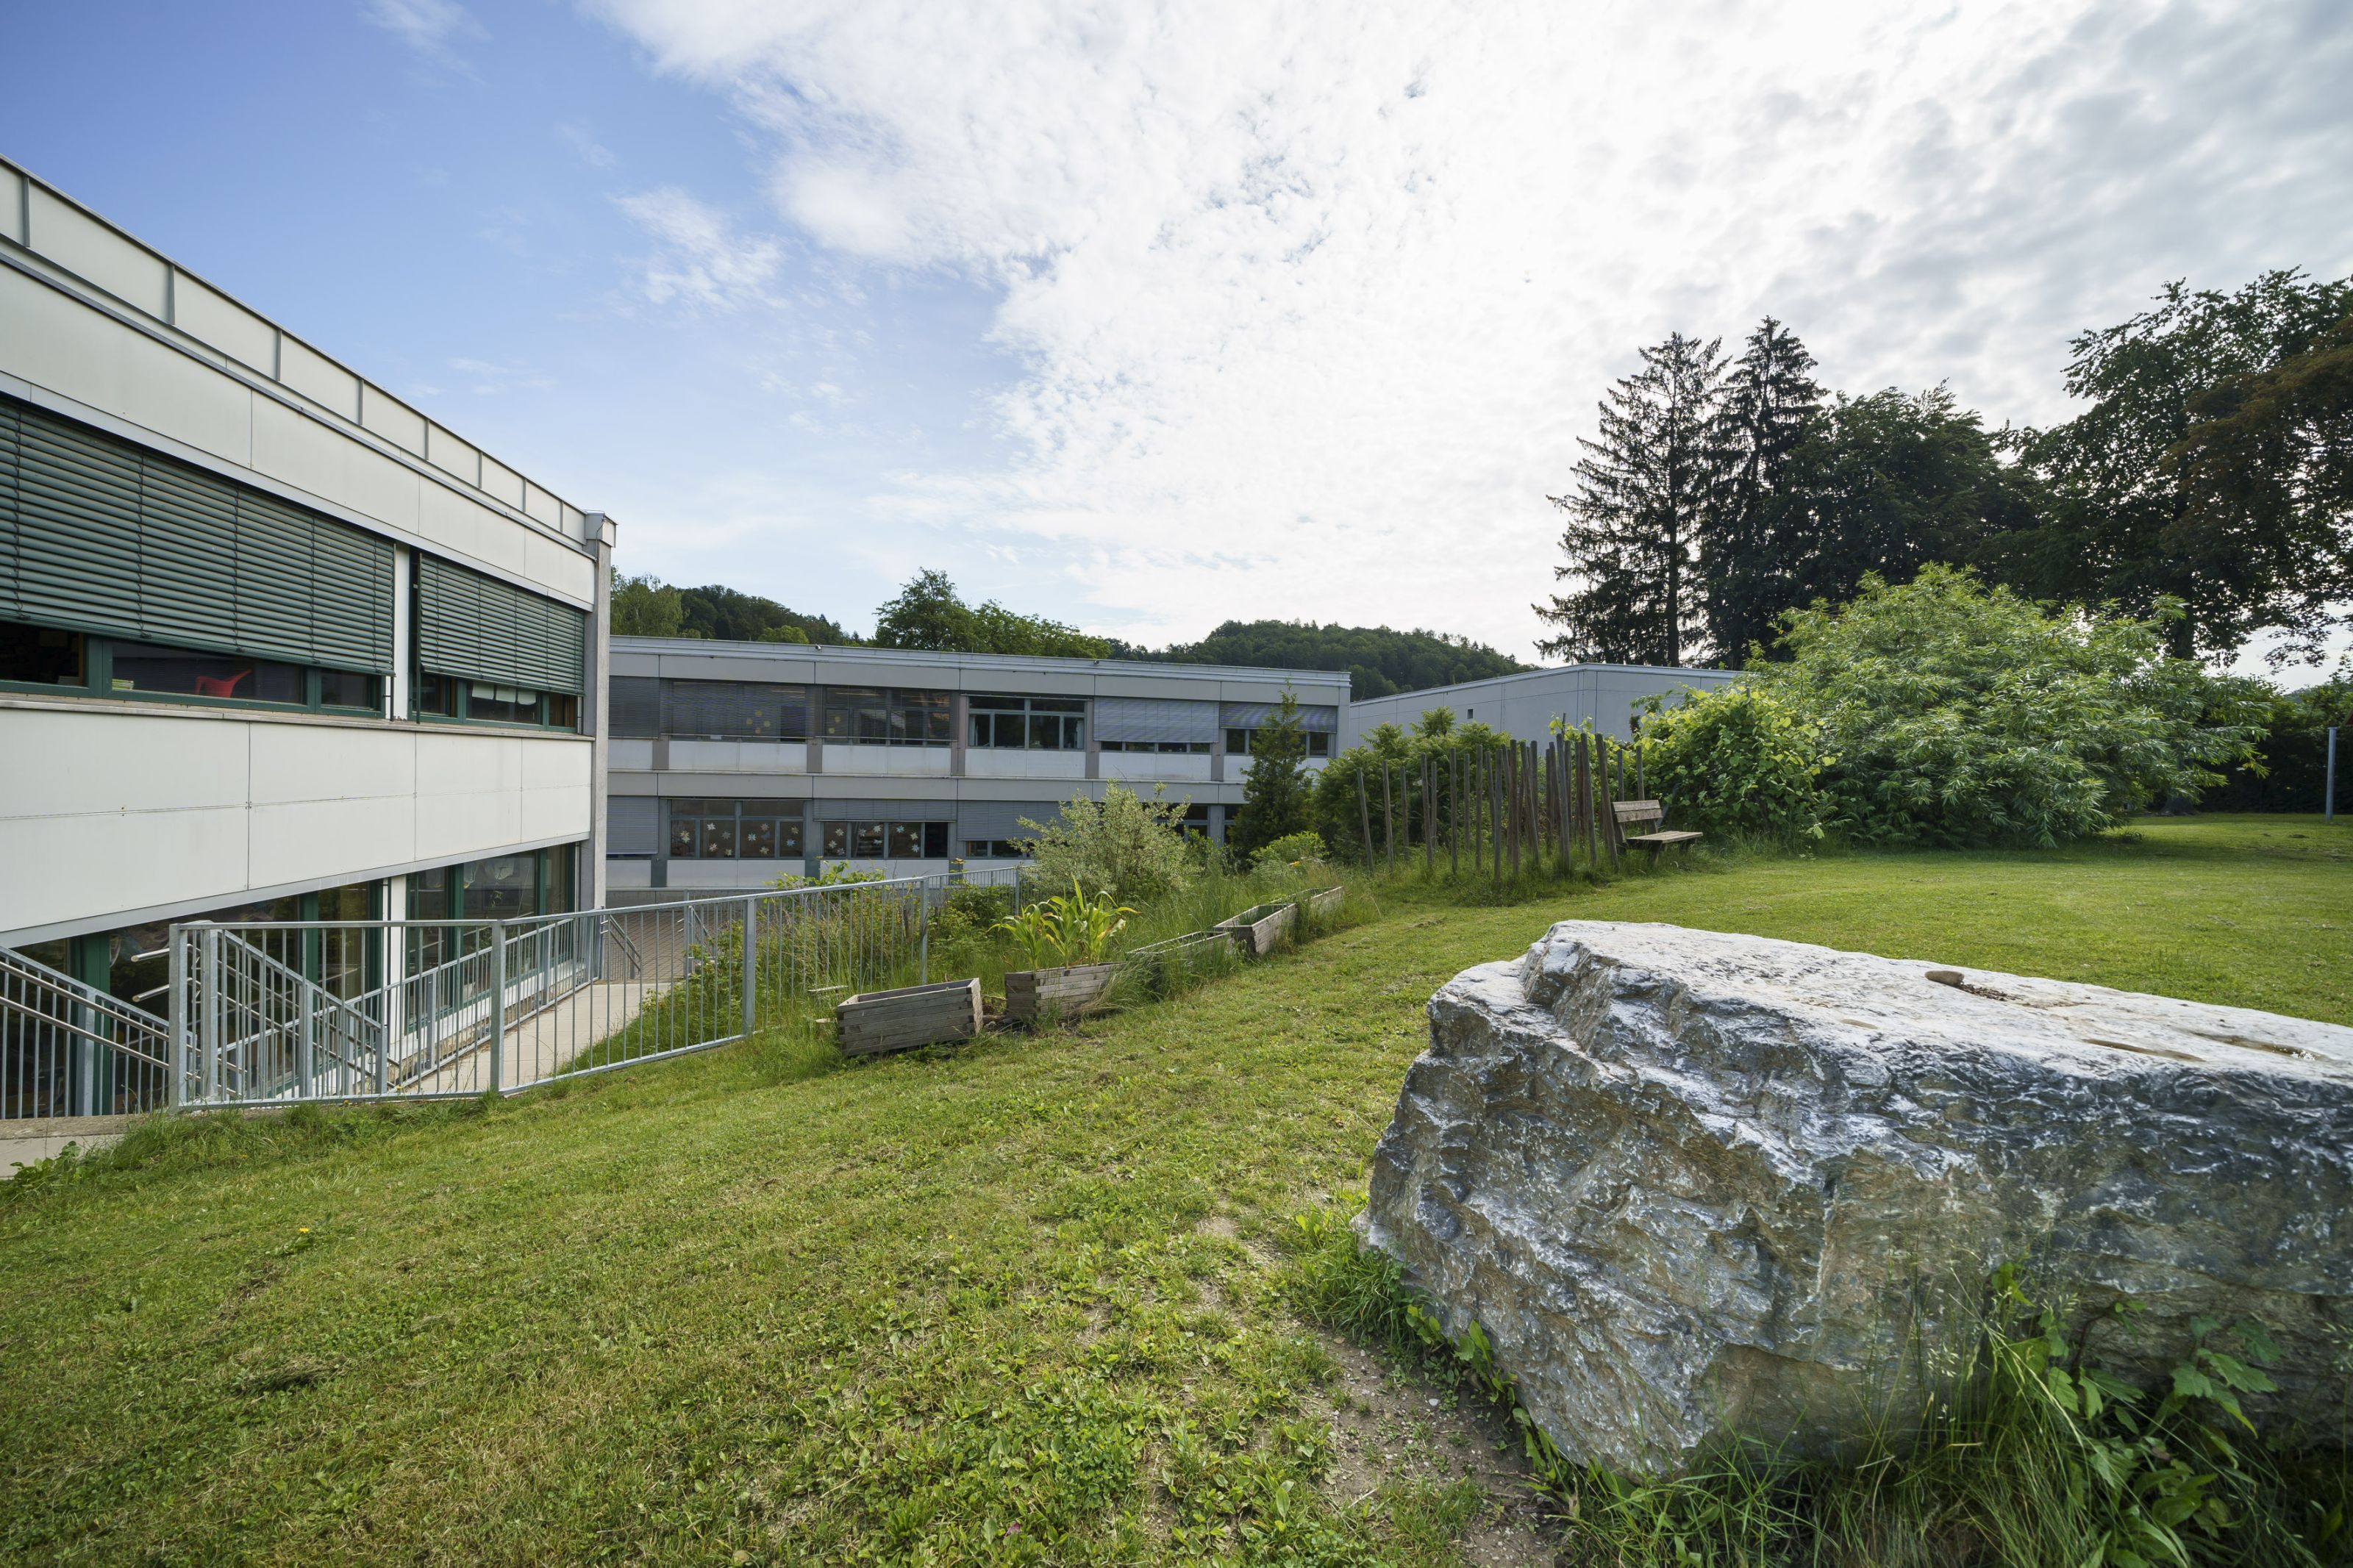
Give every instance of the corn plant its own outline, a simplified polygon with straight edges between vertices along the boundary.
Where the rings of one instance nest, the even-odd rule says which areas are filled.
[[[1100,963],[1107,958],[1111,943],[1136,910],[1115,904],[1107,891],[1090,899],[1074,878],[1071,893],[1030,904],[994,928],[1008,934],[1034,969]]]

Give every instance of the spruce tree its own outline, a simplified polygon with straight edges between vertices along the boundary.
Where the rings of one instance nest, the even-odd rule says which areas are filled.
[[[1304,735],[1297,696],[1287,688],[1276,708],[1250,736],[1250,770],[1245,782],[1242,816],[1228,837],[1230,849],[1245,863],[1258,849],[1280,838],[1310,829],[1314,826],[1306,772]]]
[[[1541,654],[1575,660],[1676,665],[1701,653],[1705,635],[1694,560],[1704,510],[1721,477],[1722,461],[1715,415],[1723,367],[1720,338],[1704,342],[1675,332],[1658,347],[1641,349],[1642,368],[1615,384],[1600,405],[1598,438],[1579,440],[1587,454],[1575,468],[1575,493],[1548,498],[1571,519],[1560,540],[1566,562],[1554,570],[1572,589],[1534,607],[1540,618],[1561,628],[1559,636],[1538,642]]]
[[[1823,390],[1809,374],[1817,363],[1794,333],[1769,315],[1750,336],[1726,376],[1715,423],[1724,471],[1703,520],[1699,553],[1709,637],[1720,662],[1743,664],[1751,646],[1771,643],[1776,615],[1795,604],[1795,571],[1808,543],[1800,536],[1805,510],[1789,497],[1791,458],[1818,418]]]

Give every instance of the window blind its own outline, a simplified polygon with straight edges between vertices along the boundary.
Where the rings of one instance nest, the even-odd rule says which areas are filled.
[[[610,682],[609,700],[609,721],[612,735],[627,738],[655,738],[662,734],[660,710],[660,681],[653,677],[614,677]]]
[[[1219,704],[1209,700],[1120,698],[1096,698],[1093,704],[1097,738],[1101,741],[1117,742],[1208,742],[1215,740],[1219,720]]]
[[[372,534],[28,405],[0,399],[0,616],[100,635],[382,674],[392,670],[392,545]]]
[[[1221,704],[1221,722],[1224,727],[1254,730],[1267,724],[1281,704],[1272,702],[1248,703],[1229,702]],[[1312,706],[1302,705],[1298,710],[1302,733],[1335,732],[1337,728],[1337,707],[1332,705]]]
[[[580,694],[585,683],[586,613],[436,557],[420,555],[417,561],[417,657],[422,669],[448,677],[519,686],[543,691]]]

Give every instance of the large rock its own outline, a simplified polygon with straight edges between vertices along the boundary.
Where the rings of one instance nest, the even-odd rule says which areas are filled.
[[[1375,1160],[1364,1233],[1439,1302],[1450,1333],[1481,1324],[1532,1415],[1570,1457],[1631,1473],[1673,1472],[1736,1431],[1815,1453],[1915,1418],[1924,1383],[1978,1323],[1990,1269],[2027,1258],[2084,1321],[2126,1295],[2143,1305],[2137,1334],[2104,1322],[2091,1339],[2094,1362],[2153,1382],[2180,1358],[2193,1316],[2260,1320],[2282,1346],[2281,1394],[2253,1403],[2263,1415],[2336,1436],[2346,1389],[2337,1361],[2353,1312],[2353,1030],[2240,1009],[1670,926],[1565,921],[1518,960],[1466,970],[1430,1001],[1430,1048],[1414,1063]]]

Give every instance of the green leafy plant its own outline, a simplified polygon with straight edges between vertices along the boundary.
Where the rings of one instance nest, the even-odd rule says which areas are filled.
[[[2210,676],[2196,663],[2165,656],[2162,613],[2150,622],[2040,605],[1950,567],[1931,566],[1900,587],[1871,578],[1849,605],[1799,611],[1784,618],[1780,663],[1754,666],[1746,679],[1817,732],[1825,756],[1822,787],[1831,823],[1862,842],[1951,847],[2048,847],[2102,832],[2147,806],[2222,782],[2219,768],[2253,754],[2255,683]]]
[[[1654,698],[1642,728],[1647,787],[1667,805],[1672,826],[1717,836],[1743,837],[1794,844],[1821,837],[1822,802],[1816,784],[1826,762],[1812,726],[1781,697],[1753,683],[1740,682],[1691,696],[1672,707]]]
[[[1182,826],[1188,803],[1185,798],[1167,799],[1157,787],[1148,798],[1114,781],[1099,802],[1081,795],[1065,803],[1055,821],[1042,825],[1024,818],[1019,825],[1036,835],[1028,845],[1033,864],[1024,871],[1024,881],[1056,888],[1075,880],[1141,905],[1156,903],[1186,889],[1200,874],[1187,850]]]
[[[1287,835],[1262,846],[1251,858],[1252,868],[1295,866],[1304,862],[1320,862],[1328,858],[1328,849],[1321,835],[1311,830]]]
[[[1136,910],[1115,904],[1107,890],[1091,899],[1074,879],[1071,893],[1032,903],[999,923],[997,929],[1007,933],[1036,969],[1100,963],[1108,956],[1111,942]]]

